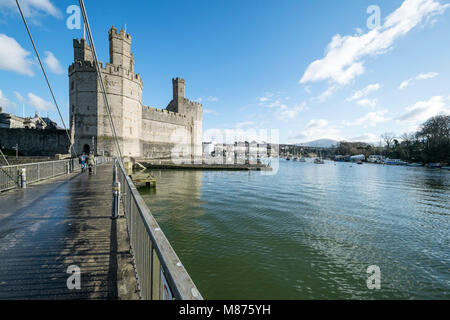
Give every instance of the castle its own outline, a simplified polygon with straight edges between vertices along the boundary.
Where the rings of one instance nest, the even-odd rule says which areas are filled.
[[[121,29],[119,33],[113,26],[109,31],[109,40],[110,62],[105,64],[99,63],[121,151],[123,156],[154,158],[170,158],[177,157],[187,159],[198,158],[202,156],[202,104],[185,99],[185,80],[178,78],[172,79],[173,91],[173,98],[165,109],[157,109],[143,105],[142,100],[143,82],[139,74],[135,73],[134,66],[135,59],[131,49],[132,37]],[[95,66],[91,49],[84,39],[74,39],[73,43],[74,51],[74,62],[69,68],[69,94],[71,138],[76,154],[93,151],[99,154],[117,156],[114,139]]]
[[[10,113],[3,112],[3,109],[0,105],[0,128],[14,129],[15,128],[34,129],[51,130],[55,130],[59,129],[56,123],[47,117],[40,117],[36,111],[34,117],[20,117]]]

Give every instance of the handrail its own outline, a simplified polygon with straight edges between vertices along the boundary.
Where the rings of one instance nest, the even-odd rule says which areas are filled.
[[[73,161],[78,161],[77,158],[68,158],[70,159],[54,160],[38,162],[27,163],[17,164],[6,166],[2,166],[2,168],[8,168],[20,166],[26,166],[35,165],[40,164],[38,165],[44,164],[55,163]],[[102,156],[97,156],[99,157],[95,157],[97,161],[99,161],[99,159],[103,159],[99,162],[96,163],[98,164],[102,164],[110,161],[106,160],[108,161],[103,161],[106,159],[111,159],[110,157]]]
[[[69,173],[76,172],[82,170],[77,160],[79,159],[72,158],[60,160],[39,162],[18,164],[6,166],[2,166],[0,170],[0,192],[9,190],[20,187],[19,180],[21,176],[19,169],[26,169],[26,177],[27,184],[34,183]],[[97,165],[108,162],[112,159],[101,156],[96,158],[96,163]]]
[[[17,164],[6,166],[2,166],[2,168],[9,168],[21,166],[27,166],[41,164],[57,163],[62,162],[66,162],[70,161],[75,158],[72,158],[70,159],[57,160],[51,161],[47,161],[37,162],[27,163]]]
[[[198,300],[204,300],[175,252],[153,216],[150,210],[134,185],[131,179],[126,173],[121,163],[119,163],[118,170],[118,176],[121,183],[123,204],[135,265],[137,279],[141,298],[146,300],[157,299]]]

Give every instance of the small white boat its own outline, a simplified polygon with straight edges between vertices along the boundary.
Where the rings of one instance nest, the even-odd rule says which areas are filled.
[[[408,163],[407,166],[414,167],[422,167],[422,164],[418,163]]]
[[[315,164],[324,164],[324,161],[320,158],[315,158],[314,161]]]

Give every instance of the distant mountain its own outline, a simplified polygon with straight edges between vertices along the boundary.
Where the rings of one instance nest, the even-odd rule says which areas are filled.
[[[325,148],[329,148],[338,144],[338,141],[330,139],[318,139],[320,140],[315,140],[310,142],[297,144],[295,145],[299,146],[316,147]]]

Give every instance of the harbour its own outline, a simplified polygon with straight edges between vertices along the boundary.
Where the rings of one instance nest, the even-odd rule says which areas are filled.
[[[169,170],[150,170],[158,181],[157,191],[143,191],[142,196],[179,256],[186,264],[187,270],[206,299],[448,299],[450,290],[448,265],[450,261],[448,246],[449,237],[448,220],[450,213],[450,172],[423,168],[370,165],[357,166],[350,163],[336,163],[328,161],[318,167],[308,158],[306,163],[281,160],[279,172],[274,176],[264,176],[257,172],[212,172]],[[382,290],[372,291],[366,289],[367,269],[371,265],[379,265],[382,273]]]

